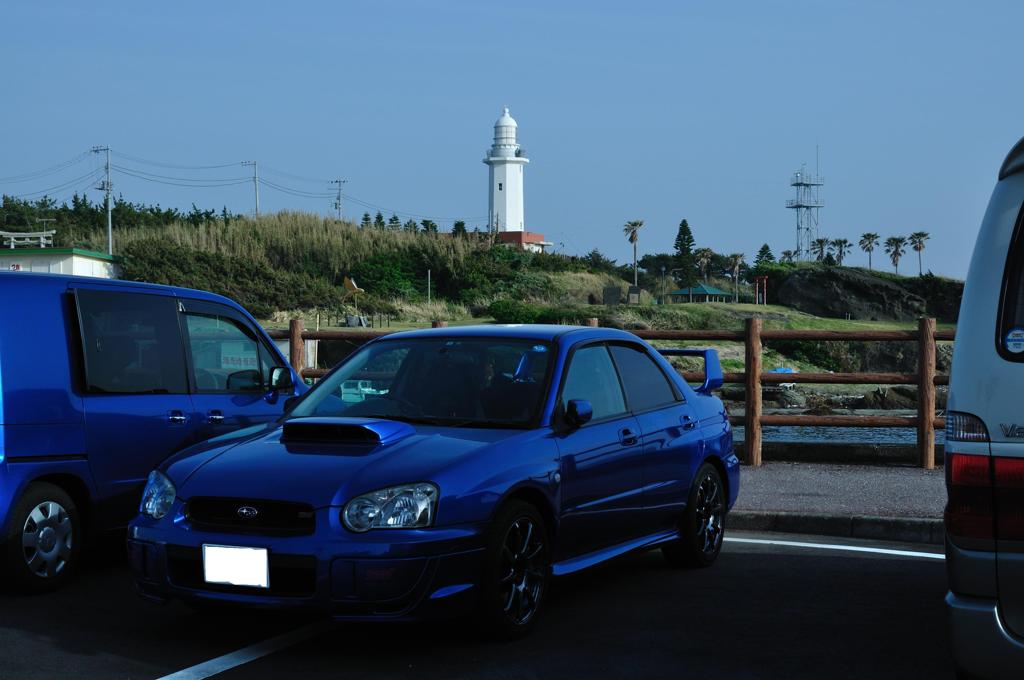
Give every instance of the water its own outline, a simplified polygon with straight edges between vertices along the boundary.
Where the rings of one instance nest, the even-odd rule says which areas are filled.
[[[912,445],[916,445],[916,429],[910,428],[819,427],[794,426],[763,426],[762,431],[763,441],[770,442],[846,443]],[[744,427],[735,425],[733,429],[735,441],[744,441]],[[936,444],[944,444],[944,431],[936,428],[935,434]]]

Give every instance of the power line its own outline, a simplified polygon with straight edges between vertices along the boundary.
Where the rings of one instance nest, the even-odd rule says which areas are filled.
[[[142,176],[164,180],[168,180],[180,182],[194,182],[200,184],[207,183],[247,181],[252,179],[248,177],[216,178],[193,178],[169,176],[152,173],[135,168],[114,164],[113,167],[119,171],[127,173],[131,173],[137,176]]]
[[[119,152],[112,152],[117,156],[139,163],[146,165],[175,169],[192,170],[200,170],[215,169],[231,167],[237,167],[238,163],[231,163],[212,165],[181,165],[148,160],[143,158],[126,154]]]
[[[17,175],[13,175],[8,177],[0,177],[0,183],[21,183],[57,173],[81,162],[87,158],[90,152],[85,151],[61,163],[43,169]]]
[[[80,183],[84,180],[88,180],[90,183],[99,176],[103,172],[102,168],[96,168],[85,174],[55,186],[33,192],[28,192],[21,194],[11,195],[12,197],[23,199],[31,197],[44,196],[49,194],[50,192],[61,191],[69,187]]]
[[[118,166],[112,166],[120,173],[139,179],[155,183],[173,186],[196,188],[212,188],[241,185],[251,182],[251,178],[242,178],[225,181],[217,181],[213,183],[197,183],[193,180],[177,181],[173,181],[165,179],[159,179],[134,172]]]
[[[265,179],[260,177],[259,183],[263,185],[294,196],[308,198],[329,198],[335,195],[327,192],[322,193],[316,192],[310,192],[298,189],[290,188]]]

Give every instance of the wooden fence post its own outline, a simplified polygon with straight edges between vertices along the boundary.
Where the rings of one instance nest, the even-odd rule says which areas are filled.
[[[935,440],[934,423],[936,400],[934,380],[936,372],[936,344],[935,339],[936,321],[931,318],[920,318],[918,331],[919,340],[917,438],[919,463],[923,469],[935,469]]]
[[[585,319],[585,326],[590,327],[598,327],[599,323],[598,318],[593,317]]]
[[[302,372],[306,367],[305,352],[305,345],[302,335],[304,328],[304,324],[302,318],[294,318],[290,320],[289,329],[289,357],[292,367],[301,378]]]
[[[761,453],[762,443],[761,420],[762,410],[761,377],[762,365],[762,345],[761,341],[762,319],[754,317],[746,320],[745,355],[745,452],[746,462],[752,466],[760,466],[762,461]]]
[[[448,327],[448,322],[441,320],[435,320],[431,322],[431,328],[444,328]]]

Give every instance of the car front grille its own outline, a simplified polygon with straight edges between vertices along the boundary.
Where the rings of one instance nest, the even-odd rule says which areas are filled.
[[[199,528],[235,533],[309,535],[315,532],[316,520],[314,508],[307,504],[283,501],[239,498],[195,497],[187,501],[185,511],[187,519]]]

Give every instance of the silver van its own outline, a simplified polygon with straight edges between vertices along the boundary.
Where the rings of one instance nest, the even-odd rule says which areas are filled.
[[[961,677],[1024,678],[1024,138],[1010,152],[1002,166],[977,239],[962,300],[954,352],[946,430],[945,469],[948,498],[945,517],[949,593],[946,598],[953,655]]]

